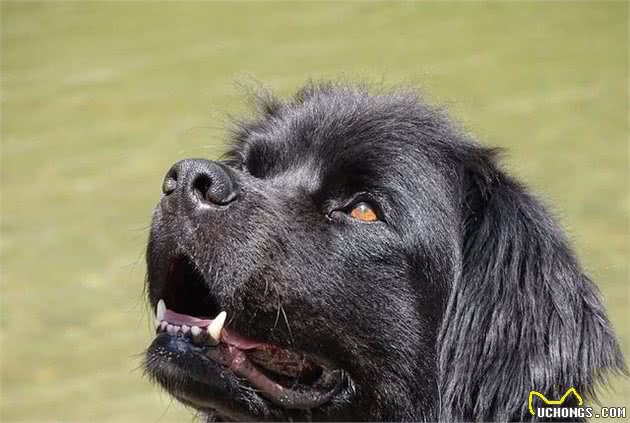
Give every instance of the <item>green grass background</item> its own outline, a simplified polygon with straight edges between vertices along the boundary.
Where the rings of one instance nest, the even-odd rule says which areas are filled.
[[[153,336],[142,297],[144,248],[151,211],[159,196],[161,180],[171,162],[190,156],[218,157],[223,147],[227,116],[248,111],[237,82],[259,80],[283,95],[291,93],[308,79],[346,78],[386,84],[419,83],[433,100],[443,103],[473,132],[488,143],[508,148],[508,165],[553,204],[571,235],[588,271],[598,280],[626,355],[630,348],[629,318],[628,77],[628,4],[623,2],[419,3],[345,2],[341,3],[237,2],[1,2],[2,19],[1,306],[1,421],[99,421],[166,422],[191,419],[191,414],[142,379],[138,357]],[[602,397],[603,405],[626,405],[630,396],[629,380],[616,379]]]

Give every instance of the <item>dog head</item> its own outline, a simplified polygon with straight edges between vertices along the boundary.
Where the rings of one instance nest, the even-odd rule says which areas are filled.
[[[537,200],[496,166],[495,152],[479,146],[453,125],[445,114],[405,92],[370,95],[367,90],[336,85],[308,86],[289,102],[266,99],[256,119],[241,123],[233,133],[233,147],[223,161],[183,160],[169,169],[163,184],[163,195],[155,211],[148,248],[148,294],[158,318],[157,336],[147,351],[146,368],[151,377],[182,402],[219,419],[421,420],[452,419],[481,420],[527,418],[527,394],[532,388],[553,395],[554,386],[575,386],[589,392],[606,369],[623,369],[621,355],[593,285],[582,272],[560,230]]]

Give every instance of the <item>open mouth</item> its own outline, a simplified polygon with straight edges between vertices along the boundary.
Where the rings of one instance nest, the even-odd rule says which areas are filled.
[[[313,409],[331,400],[343,387],[347,382],[347,376],[343,371],[330,368],[309,355],[245,338],[226,326],[228,316],[226,311],[220,311],[220,306],[210,292],[203,278],[190,261],[186,259],[177,259],[171,267],[163,291],[164,299],[158,300],[156,308],[156,343],[161,336],[180,340],[179,345],[190,345],[190,352],[203,355],[255,388],[262,397],[278,406],[288,409]]]

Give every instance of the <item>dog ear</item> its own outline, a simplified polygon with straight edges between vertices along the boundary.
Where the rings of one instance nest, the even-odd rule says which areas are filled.
[[[594,387],[605,380],[609,371],[627,373],[620,350],[596,287],[583,272],[562,231],[542,205],[521,185],[496,167],[493,151],[476,148],[470,156],[463,185],[464,210],[462,268],[452,287],[439,337],[440,420],[451,421],[502,421],[535,419],[528,410],[528,394],[532,389],[551,399],[558,399],[572,386],[583,396],[594,396]]]

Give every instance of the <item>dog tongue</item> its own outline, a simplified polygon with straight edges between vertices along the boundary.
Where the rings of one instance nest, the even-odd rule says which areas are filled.
[[[166,309],[164,314],[164,318],[168,323],[180,326],[183,325],[200,327],[200,328],[209,326],[213,321],[213,320],[197,318],[197,317],[187,315],[178,313],[168,309]]]

